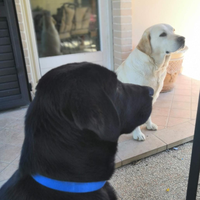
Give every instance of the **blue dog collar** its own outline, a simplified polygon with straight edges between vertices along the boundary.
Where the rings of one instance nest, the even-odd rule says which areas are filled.
[[[64,192],[77,193],[83,193],[92,192],[100,189],[105,185],[106,181],[94,182],[82,183],[72,182],[60,181],[49,178],[39,175],[32,175],[33,179],[37,182],[44,186],[48,187],[48,188]]]

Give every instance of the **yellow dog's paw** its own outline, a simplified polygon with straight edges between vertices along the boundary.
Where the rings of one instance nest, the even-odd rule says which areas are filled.
[[[143,141],[146,139],[144,134],[140,131],[141,132],[134,132],[133,134],[133,138],[134,140]]]
[[[148,124],[147,127],[148,130],[153,130],[154,131],[158,130],[158,126],[156,124],[152,123],[150,124]]]

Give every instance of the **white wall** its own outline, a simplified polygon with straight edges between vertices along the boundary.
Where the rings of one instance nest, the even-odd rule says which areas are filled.
[[[186,44],[189,48],[188,52],[186,53],[183,66],[188,75],[197,76],[197,72],[199,77],[195,77],[200,79],[200,18],[200,0],[132,0],[133,22],[133,32],[132,30],[133,36],[133,49],[137,45],[139,41],[144,30],[149,27],[155,24],[162,23],[166,23],[172,25],[175,29],[177,34],[182,35],[186,37]]]

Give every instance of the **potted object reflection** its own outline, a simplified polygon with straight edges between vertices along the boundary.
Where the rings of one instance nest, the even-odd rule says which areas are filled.
[[[174,88],[176,79],[177,79],[178,75],[178,74],[182,72],[182,64],[184,59],[185,53],[188,49],[188,48],[186,45],[184,48],[176,52],[171,54],[171,58],[168,65],[167,69],[167,73],[163,84],[162,93],[170,91]]]

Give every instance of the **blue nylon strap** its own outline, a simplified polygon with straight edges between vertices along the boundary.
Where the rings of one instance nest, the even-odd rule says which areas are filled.
[[[84,183],[68,182],[64,181],[60,181],[49,178],[39,175],[32,175],[33,179],[37,182],[44,186],[48,187],[48,188],[64,192],[79,193],[83,193],[92,192],[100,189],[105,185],[106,181],[94,182]]]

